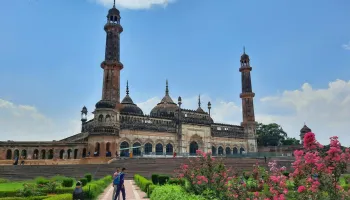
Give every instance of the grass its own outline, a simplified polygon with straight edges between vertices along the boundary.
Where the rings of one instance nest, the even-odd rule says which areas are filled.
[[[13,191],[18,190],[23,188],[23,184],[26,183],[33,183],[33,181],[22,181],[20,182],[14,182],[0,183],[0,191]]]

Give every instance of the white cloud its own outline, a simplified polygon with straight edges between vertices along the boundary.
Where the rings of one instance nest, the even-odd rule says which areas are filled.
[[[17,105],[11,102],[1,99],[0,100],[0,137],[2,141],[10,140],[25,141],[42,140],[50,141],[55,139],[58,140],[64,137],[72,135],[78,132],[80,127],[80,122],[76,120],[65,120],[65,124],[58,123],[38,111],[36,107],[27,105]]]
[[[343,44],[342,47],[346,50],[350,50],[350,42],[347,44]]]
[[[305,122],[315,133],[319,141],[324,144],[329,144],[329,137],[336,135],[340,137],[340,141],[345,145],[350,145],[350,81],[337,80],[333,82],[330,82],[327,88],[319,89],[313,89],[311,85],[307,83],[303,84],[300,89],[291,91],[285,91],[280,95],[269,96],[260,99],[255,99],[256,119],[258,122],[269,123],[274,122],[280,124],[290,136],[299,138],[299,132]],[[239,125],[242,119],[241,106],[233,102],[229,102],[221,100],[213,100],[204,94],[201,98],[203,103],[202,108],[206,108],[206,103],[210,100],[212,104],[212,116],[215,122],[227,123]],[[142,108],[145,113],[149,113],[152,108],[159,102],[160,97],[155,97],[147,101],[137,104]],[[193,109],[198,108],[196,96],[191,98],[183,98],[183,107]]]
[[[161,6],[165,7],[170,3],[172,3],[176,1],[174,0],[116,0],[116,7],[120,7],[130,9],[148,9],[152,7],[153,6]],[[111,8],[113,4],[113,0],[94,0],[98,3],[101,4],[106,7]]]

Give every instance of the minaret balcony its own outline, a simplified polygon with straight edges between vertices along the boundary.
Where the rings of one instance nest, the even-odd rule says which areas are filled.
[[[248,72],[252,71],[252,67],[248,66],[243,66],[245,67],[240,67],[239,70],[239,72]]]
[[[240,94],[240,98],[253,98],[255,95],[255,93],[251,92],[247,93],[242,93]]]

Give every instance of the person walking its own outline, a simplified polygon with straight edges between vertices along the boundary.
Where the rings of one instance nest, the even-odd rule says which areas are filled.
[[[84,194],[82,188],[82,186],[80,185],[82,185],[80,181],[79,180],[76,184],[76,187],[73,192],[73,200],[84,200]]]
[[[116,171],[113,175],[113,184],[112,182],[114,189],[113,188],[112,200],[117,199],[119,200],[119,195],[116,199],[115,197],[117,189],[117,185],[114,184],[114,179],[118,178],[116,177],[120,175],[120,170],[117,166]]]
[[[122,168],[122,170],[119,175],[120,176],[118,176],[114,179],[114,183],[117,187],[116,195],[115,196],[114,200],[116,200],[117,197],[119,197],[121,191],[122,193],[123,200],[126,200],[126,196],[124,182],[124,177],[126,172],[126,168]],[[120,200],[119,198],[118,200]]]

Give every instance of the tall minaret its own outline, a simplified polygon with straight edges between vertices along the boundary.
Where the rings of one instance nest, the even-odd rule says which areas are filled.
[[[119,10],[115,6],[115,1],[113,7],[108,11],[107,22],[104,27],[107,34],[106,39],[105,58],[101,65],[102,70],[103,68],[103,82],[102,99],[96,103],[96,108],[94,112],[94,126],[93,130],[90,134],[91,136],[96,135],[99,137],[94,139],[95,142],[103,142],[101,137],[101,135],[118,136],[120,128],[119,123],[119,115],[118,106],[120,103],[120,70],[124,67],[120,61],[120,33],[124,30],[120,24],[120,14]],[[89,151],[93,152],[98,151],[93,149],[92,150],[93,146],[89,146]],[[101,154],[102,156],[105,149],[101,145]]]
[[[123,70],[123,65],[120,61],[120,33],[124,30],[120,24],[120,19],[121,19],[119,10],[115,6],[115,0],[114,1],[113,8],[110,9],[107,16],[107,22],[104,27],[104,29],[106,32],[105,60],[101,63],[101,67],[104,71],[103,85],[102,100],[112,101],[116,103],[120,103],[120,72],[122,68]]]
[[[242,55],[240,60],[241,66],[239,70],[242,74],[241,78],[242,84],[242,94],[241,92],[240,97],[242,100],[242,107],[243,121],[241,124],[244,128],[245,133],[248,139],[248,149],[246,149],[246,151],[251,152],[256,152],[257,150],[256,133],[256,125],[254,112],[254,108],[253,99],[255,95],[252,91],[251,77],[250,73],[252,69],[250,65],[250,61],[249,57],[245,52],[245,47]]]

